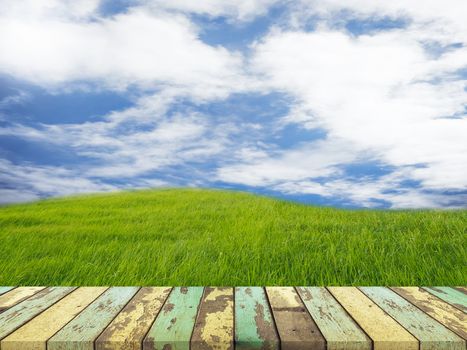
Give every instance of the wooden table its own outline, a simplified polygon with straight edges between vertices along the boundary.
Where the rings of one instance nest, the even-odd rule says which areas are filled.
[[[0,350],[58,349],[155,349],[159,350],[198,349],[283,349],[451,349],[466,350],[467,333],[467,289],[463,287],[238,287],[6,287],[0,287]]]

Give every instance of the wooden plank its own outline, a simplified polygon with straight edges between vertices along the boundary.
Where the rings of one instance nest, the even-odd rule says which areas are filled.
[[[458,286],[453,288],[455,288],[455,289],[461,292],[462,292],[462,293],[467,295],[467,287],[464,287]]]
[[[117,316],[95,342],[96,350],[123,350],[140,349],[143,339],[148,332],[156,317],[161,309],[171,290],[169,287],[143,287],[133,298]]]
[[[393,290],[401,296],[435,319],[454,332],[463,338],[467,340],[467,318],[464,312],[443,301],[419,287],[394,287]]]
[[[398,350],[402,349],[413,350],[418,350],[419,346],[418,340],[392,318],[384,312],[372,301],[359,290],[354,287],[327,287],[330,292],[373,341],[374,350]]]
[[[157,317],[155,322],[149,331],[143,343],[143,350],[165,350],[169,349],[174,350],[189,350],[190,346],[190,340],[193,330],[199,305],[203,292],[204,287],[180,287],[173,289],[161,311]]]
[[[4,287],[0,287],[0,295],[2,295],[11,290],[15,288],[16,287],[10,287],[2,286]]]
[[[267,350],[279,350],[279,339],[275,327],[274,322],[264,289],[260,287],[236,287],[235,292],[235,348],[243,350],[252,350],[256,349]]]
[[[77,289],[69,294],[36,317],[21,327],[0,342],[1,350],[46,350],[46,341],[51,337],[92,302],[108,288],[105,287],[85,287]]]
[[[229,287],[206,287],[201,301],[191,341],[191,350],[234,350],[234,327],[233,288]]]
[[[465,312],[467,312],[467,295],[458,290],[454,288],[446,287],[422,287],[432,294]]]
[[[77,349],[84,350],[93,350],[94,346],[94,341],[115,317],[135,294],[139,288],[137,287],[111,287],[92,303],[82,312],[50,339],[47,343],[47,350],[73,350]]]
[[[0,312],[5,310],[17,304],[44,289],[46,287],[19,287],[14,289],[13,289],[7,293],[0,296]]]
[[[448,349],[455,350],[453,349],[465,350],[466,345],[464,340],[413,305],[391,290],[384,287],[361,287],[360,289],[380,307],[410,332],[420,340],[420,350],[429,349],[438,349],[436,350]]]
[[[352,350],[371,349],[371,341],[349,316],[342,307],[325,288],[319,287],[299,287],[297,290],[309,312],[319,328],[326,340],[328,350],[336,350],[345,349]]]
[[[281,348],[293,350],[310,349],[326,349],[326,343],[324,338],[314,321],[308,313],[299,296],[296,292],[293,287],[266,287],[266,291],[269,299],[281,343]]]
[[[40,291],[26,300],[14,306],[0,314],[0,339],[4,338],[18,328],[37,315],[74,290],[74,287],[50,287]]]

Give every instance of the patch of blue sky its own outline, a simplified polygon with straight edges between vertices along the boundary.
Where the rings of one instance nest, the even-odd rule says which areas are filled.
[[[130,107],[133,105],[131,94],[127,92],[123,93],[118,93],[110,91],[76,91],[57,94],[52,93],[42,88],[5,78],[0,80],[0,100],[4,100],[9,96],[13,97],[21,93],[27,94],[28,98],[18,102],[5,103],[4,105],[0,105],[0,113],[10,121],[15,121],[26,125],[33,123],[56,124],[81,123],[98,120],[110,112]]]
[[[102,0],[99,6],[99,12],[102,16],[106,17],[107,16],[112,16],[117,14],[124,13],[133,5],[135,4],[135,1],[127,0]]]
[[[346,30],[352,34],[356,36],[367,35],[382,31],[387,31],[389,30],[406,28],[410,23],[410,19],[402,17],[397,18],[385,17],[369,17],[367,18],[357,18],[359,19],[352,18],[348,20],[343,20],[343,25]],[[345,14],[343,17],[346,18]]]
[[[386,165],[376,161],[367,161],[365,162],[356,162],[354,163],[341,165],[339,168],[342,170],[346,177],[350,177],[356,180],[360,178],[370,178],[376,179],[385,175],[389,175],[391,173],[396,169],[395,167]]]
[[[208,45],[225,47],[231,50],[243,51],[247,49],[250,44],[264,36],[269,31],[272,26],[276,26],[281,23],[281,19],[284,15],[286,10],[285,6],[280,4],[270,8],[268,14],[264,16],[260,16],[250,21],[233,22],[226,17],[217,17],[213,18],[201,15],[192,15],[193,21],[201,28],[200,39]]]

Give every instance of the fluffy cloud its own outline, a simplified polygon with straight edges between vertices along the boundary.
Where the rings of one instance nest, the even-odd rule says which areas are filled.
[[[27,11],[30,15],[19,16],[13,4],[12,10],[0,12],[0,27],[2,31],[0,38],[0,73],[14,76],[48,88],[62,88],[69,83],[88,86],[93,84],[101,89],[125,89],[133,85],[145,90],[162,89],[166,87],[175,87],[189,91],[191,95],[201,98],[224,96],[228,93],[242,88],[243,83],[241,71],[242,57],[221,47],[212,47],[203,43],[198,37],[198,28],[181,14],[153,13],[143,8],[134,8],[125,13],[108,18],[96,17],[84,20],[64,17],[59,9],[52,11],[61,2],[51,1],[51,9],[43,3],[40,8]],[[96,2],[82,1],[72,6],[78,7],[77,14],[86,13],[87,5]],[[77,13],[69,7],[67,13]],[[1,4],[4,9],[10,4]]]

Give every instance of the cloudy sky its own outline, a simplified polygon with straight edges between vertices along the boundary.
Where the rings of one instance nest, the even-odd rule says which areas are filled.
[[[463,0],[281,0],[168,0],[0,0],[0,202],[6,203],[79,193],[165,186],[189,186],[239,189],[322,205],[346,207],[467,207],[467,1]]]

